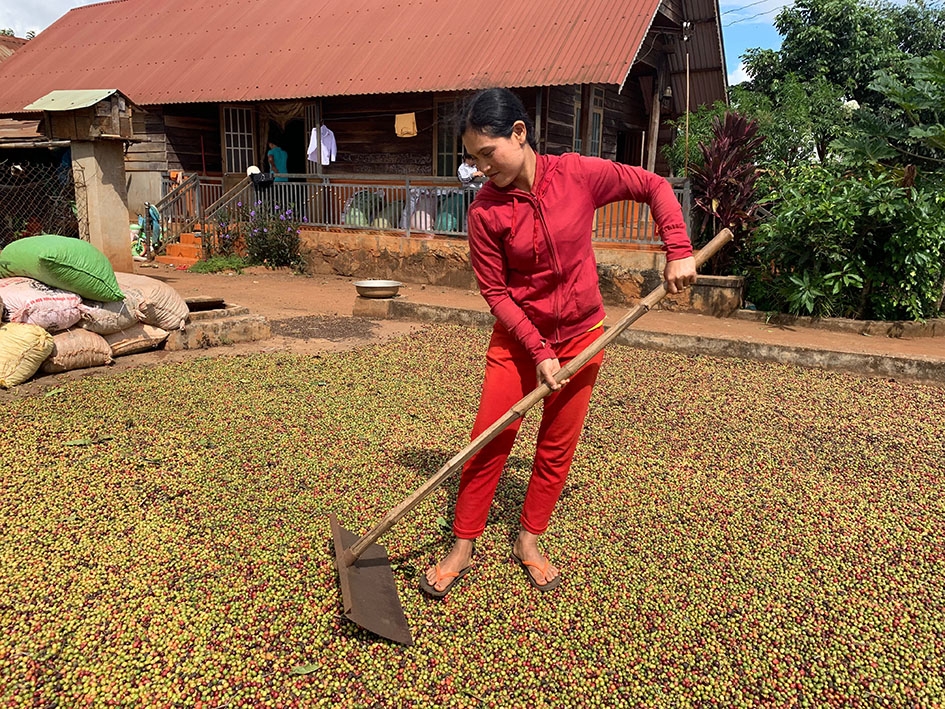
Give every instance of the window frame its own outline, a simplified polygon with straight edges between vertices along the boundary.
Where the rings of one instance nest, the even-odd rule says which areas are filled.
[[[590,131],[588,151],[589,155],[600,157],[602,152],[603,140],[604,104],[604,93],[602,89],[595,88],[593,92],[591,113],[590,116]]]
[[[255,110],[251,107],[236,105],[222,105],[223,146],[224,172],[230,174],[240,173],[245,174],[248,167],[255,164],[256,149],[255,126]]]
[[[435,176],[446,177],[455,177],[461,163],[464,150],[461,136],[452,117],[456,115],[460,105],[460,99],[436,99],[434,103],[436,134],[434,149],[433,171]]]

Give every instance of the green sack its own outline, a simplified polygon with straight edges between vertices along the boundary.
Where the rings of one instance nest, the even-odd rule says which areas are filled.
[[[6,246],[0,253],[0,277],[24,276],[32,278],[52,287],[72,292],[86,299],[107,302],[124,300],[124,295],[117,283],[113,268],[104,254],[91,244],[80,239],[57,235],[46,234],[18,239]]]

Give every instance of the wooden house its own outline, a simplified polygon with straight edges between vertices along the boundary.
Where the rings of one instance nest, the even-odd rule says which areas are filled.
[[[504,85],[516,91],[534,118],[540,150],[550,153],[574,151],[644,166],[667,175],[659,149],[673,138],[666,122],[700,106],[726,100],[726,76],[718,0],[544,0],[524,3],[358,0],[219,0],[215,2],[118,0],[72,9],[0,66],[0,117],[36,118],[23,108],[53,90],[116,87],[140,109],[133,114],[134,139],[127,144],[125,163],[130,214],[138,213],[193,177],[200,183],[187,205],[215,203],[247,184],[247,171],[254,166],[265,169],[270,141],[287,150],[290,180],[307,185],[301,196],[312,222],[338,226],[332,200],[313,197],[310,184],[359,176],[407,181],[407,192],[426,178],[433,187],[454,183],[463,148],[454,122],[462,100],[481,88]],[[335,145],[327,158],[309,150],[313,138],[328,129]],[[455,223],[447,231],[462,233]]]
[[[135,115],[135,134],[148,141],[130,146],[126,168],[143,190],[153,189],[160,175],[175,171],[244,176],[249,165],[263,164],[269,139],[276,139],[289,154],[289,172],[455,175],[460,147],[451,121],[458,99],[481,87],[500,85],[516,88],[535,117],[542,149],[551,152],[574,150],[665,170],[657,149],[671,137],[664,122],[695,106],[726,99],[726,80],[718,7],[716,0],[549,0],[517,5],[410,0],[399,2],[335,0],[314,4],[301,0],[224,0],[216,2],[121,0],[72,9],[0,66],[0,115],[25,117],[27,105],[54,90],[116,87],[146,111]],[[337,157],[326,166],[307,159],[306,151],[313,127],[327,125],[337,141]],[[411,113],[417,134],[402,138],[395,131],[395,116]]]

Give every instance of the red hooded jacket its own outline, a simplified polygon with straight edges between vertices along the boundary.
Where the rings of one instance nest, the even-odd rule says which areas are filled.
[[[538,155],[532,193],[511,187],[500,189],[487,182],[480,190],[468,212],[468,229],[471,263],[482,294],[498,322],[524,346],[536,364],[556,356],[552,346],[589,330],[605,318],[591,236],[595,210],[606,204],[627,199],[649,204],[669,261],[693,255],[680,205],[667,180],[646,170],[601,159],[569,153],[560,156]]]

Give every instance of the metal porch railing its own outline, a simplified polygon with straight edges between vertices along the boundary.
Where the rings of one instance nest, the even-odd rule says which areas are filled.
[[[181,234],[195,230],[202,231],[202,227],[206,220],[206,210],[223,196],[223,178],[219,176],[204,176],[194,173],[178,184],[173,182],[165,175],[162,182],[162,198],[154,205],[160,216],[162,240],[166,243],[173,243],[178,241]]]
[[[221,179],[214,184],[219,196],[212,203],[205,197],[210,191],[199,189],[208,178],[192,176],[163,200],[162,222],[167,221],[169,241],[175,240],[174,224],[183,227],[176,234],[199,225],[211,241],[237,224],[244,224],[262,213],[290,218],[306,225],[328,229],[384,231],[410,236],[466,238],[466,212],[476,193],[473,189],[461,187],[451,178],[409,176],[345,175],[318,176],[290,174],[282,181],[260,184],[246,177],[224,194]],[[595,218],[593,241],[604,246],[623,245],[639,248],[659,247],[660,241],[647,205],[632,202],[619,202],[600,208]],[[688,221],[691,199],[688,181],[670,180]]]

